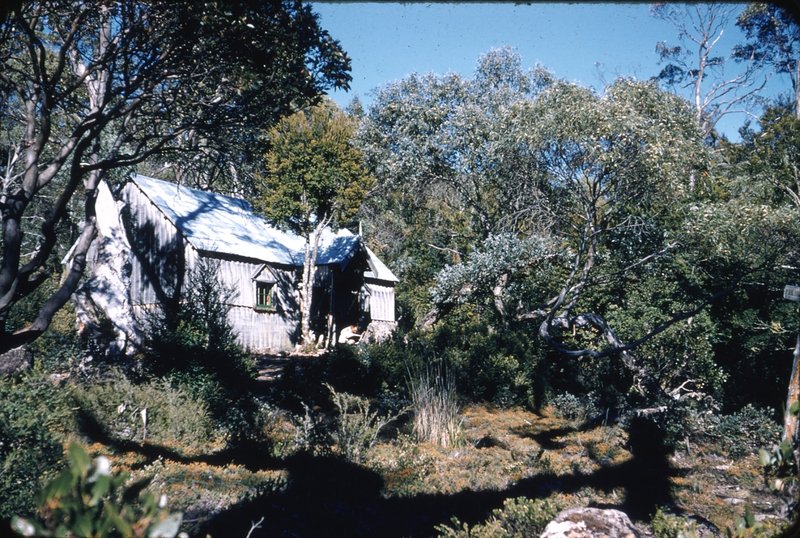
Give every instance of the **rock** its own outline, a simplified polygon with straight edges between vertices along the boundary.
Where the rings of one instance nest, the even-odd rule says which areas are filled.
[[[611,509],[583,508],[572,508],[559,513],[555,519],[548,524],[540,538],[640,538],[641,534],[626,514],[620,511]]]
[[[10,376],[29,369],[32,367],[33,359],[33,353],[27,348],[23,346],[11,350],[1,355],[0,356],[0,377]]]

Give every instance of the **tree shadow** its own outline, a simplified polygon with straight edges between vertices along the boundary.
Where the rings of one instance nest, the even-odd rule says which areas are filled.
[[[659,506],[675,506],[671,491],[670,477],[675,474],[669,464],[662,434],[656,425],[645,419],[634,419],[630,426],[631,460],[590,473],[577,472],[567,475],[544,473],[522,480],[504,490],[464,491],[453,494],[424,494],[411,497],[384,497],[382,493],[383,480],[377,473],[338,458],[313,456],[306,454],[296,455],[278,463],[289,474],[286,488],[280,491],[270,491],[244,501],[215,516],[199,529],[198,535],[247,534],[250,523],[265,518],[261,528],[253,530],[252,536],[380,536],[384,537],[431,536],[436,525],[450,522],[454,516],[471,525],[485,520],[493,509],[501,507],[504,500],[511,497],[545,498],[555,493],[573,493],[585,487],[589,487],[608,492],[620,488],[625,490],[625,500],[618,505],[606,505],[623,511],[636,520],[648,520]]]
[[[115,451],[133,453],[144,457],[145,461],[138,465],[131,465],[132,469],[140,468],[160,458],[183,464],[200,463],[216,466],[222,466],[230,464],[240,465],[253,472],[264,470],[283,468],[282,462],[269,456],[270,448],[263,443],[247,442],[239,443],[219,451],[195,456],[188,456],[171,448],[148,442],[142,442],[126,439],[121,439],[112,435],[104,425],[100,423],[93,414],[83,409],[78,409],[76,413],[76,419],[78,430],[81,434],[93,442],[99,442]]]

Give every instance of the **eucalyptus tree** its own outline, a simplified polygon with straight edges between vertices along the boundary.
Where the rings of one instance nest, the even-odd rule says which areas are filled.
[[[265,172],[258,179],[255,207],[270,221],[303,237],[305,241],[303,270],[299,288],[301,319],[301,337],[304,344],[312,344],[310,328],[314,274],[322,234],[329,226],[338,227],[350,223],[375,180],[364,167],[361,151],[352,144],[356,122],[328,100],[319,105],[283,118],[267,134],[271,149],[267,152]]]
[[[661,41],[655,46],[664,67],[655,78],[673,89],[683,92],[692,104],[695,117],[706,136],[711,135],[717,122],[724,116],[732,113],[749,112],[766,82],[753,57],[743,53],[742,49],[723,51],[720,42],[725,32],[734,21],[736,6],[729,4],[712,3],[702,4],[680,4],[658,3],[651,8],[653,15],[673,25],[678,32],[679,44],[674,46]],[[741,65],[734,69],[734,59]]]
[[[748,39],[747,43],[737,46],[734,51],[735,58],[740,61],[754,61],[757,65],[765,67],[778,74],[788,76],[792,86],[792,99],[795,117],[800,118],[800,25],[797,18],[798,12],[793,13],[773,3],[754,3],[749,5],[740,13],[736,23],[745,33]]]
[[[516,103],[531,99],[552,82],[552,76],[543,69],[524,71],[519,54],[508,48],[491,51],[480,58],[473,79],[459,75],[413,74],[380,90],[361,122],[357,140],[378,183],[364,207],[367,229],[386,250],[385,254],[395,260],[402,277],[400,286],[407,291],[417,317],[423,317],[428,299],[423,283],[431,283],[436,270],[446,263],[461,260],[475,243],[497,233],[542,227],[548,216],[536,213],[536,188],[528,188],[532,175],[525,159],[515,155],[509,132],[501,125],[502,119]]]
[[[781,219],[793,224],[796,231],[800,220],[800,120],[790,108],[776,107],[767,110],[759,121],[759,133],[749,132],[741,145],[730,148],[728,153],[739,176],[736,186],[740,192],[738,198],[748,198],[755,204],[760,204],[763,211],[771,215],[773,220]],[[774,288],[781,289],[785,284],[797,282],[800,263],[800,249],[797,235],[782,234],[772,231],[770,239],[772,243],[777,239],[783,243],[778,249],[787,255],[773,269],[770,281]],[[769,309],[769,320],[761,323],[775,328],[771,332],[783,341],[772,346],[782,351],[776,360],[782,367],[778,370],[786,373],[785,363],[788,356],[786,343],[795,337],[795,330],[800,330],[796,325],[796,308],[788,309],[785,300],[783,304]],[[784,410],[790,409],[800,395],[800,365],[797,358],[800,354],[800,340],[794,339],[794,359],[789,378],[789,391]],[[798,428],[798,417],[786,412],[784,419],[784,438],[789,440],[796,439]]]
[[[0,91],[5,132],[2,169],[2,261],[0,265],[0,352],[34,340],[47,328],[55,312],[67,301],[83,274],[86,253],[96,233],[94,203],[98,182],[144,161],[185,154],[202,155],[207,148],[215,157],[228,155],[229,145],[254,125],[269,125],[284,113],[312,102],[328,87],[347,87],[349,60],[336,41],[319,27],[315,13],[300,1],[258,2],[254,0],[195,2],[113,0],[88,3],[54,0],[20,3],[0,23]],[[54,253],[59,242],[72,239],[57,234],[76,198],[81,200],[72,261],[59,284],[36,307],[36,313],[29,326],[10,332],[6,323],[13,308],[52,278]],[[39,228],[28,226],[26,219],[38,204],[46,208]]]
[[[462,263],[440,271],[432,295],[438,308],[453,302],[479,301],[490,295],[490,306],[509,318],[537,323],[539,338],[562,356],[594,358],[620,356],[636,390],[649,397],[667,393],[678,395],[687,391],[688,371],[661,376],[646,357],[639,357],[633,350],[706,307],[708,298],[681,295],[672,303],[681,309],[662,313],[647,330],[629,331],[637,340],[627,343],[608,320],[626,319],[618,310],[627,287],[636,287],[648,270],[676,256],[686,242],[679,224],[688,204],[696,195],[690,183],[704,177],[709,157],[690,109],[680,97],[658,90],[653,84],[619,80],[599,96],[587,88],[560,82],[554,83],[534,99],[513,105],[498,126],[513,142],[505,151],[524,159],[531,174],[526,183],[535,214],[548,215],[548,226],[505,241],[504,255],[499,255],[497,238],[490,238]],[[478,278],[469,275],[486,262]]]

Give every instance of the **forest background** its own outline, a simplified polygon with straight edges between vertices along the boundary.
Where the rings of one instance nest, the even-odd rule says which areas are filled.
[[[341,420],[360,410],[374,427],[369,406],[391,415],[422,416],[414,379],[432,379],[431,390],[457,405],[471,402],[543,412],[554,405],[579,407],[581,417],[627,425],[633,416],[649,416],[670,450],[714,432],[741,430],[739,441],[753,458],[763,444],[763,464],[780,476],[787,499],[795,492],[798,451],[790,376],[798,324],[797,304],[783,299],[783,286],[797,281],[800,197],[798,82],[800,35],[793,14],[774,5],[655,5],[652,14],[676,26],[675,41],[654,43],[662,69],[652,80],[616,79],[600,91],[559,79],[542,66],[528,71],[517,51],[501,47],[479,56],[474,74],[412,74],[379,89],[367,108],[355,101],[343,112],[321,97],[327,90],[349,87],[351,59],[307,5],[291,1],[264,7],[256,2],[165,3],[124,1],[88,6],[66,2],[24,2],[4,15],[1,30],[3,259],[0,269],[0,350],[8,367],[24,347],[33,353],[34,370],[2,381],[3,517],[35,515],[36,490],[61,468],[64,439],[108,440],[174,446],[193,454],[202,449],[244,450],[273,439],[260,437],[267,406],[283,403],[296,412],[295,431],[304,432],[293,449],[311,451],[316,425],[307,405],[323,393],[341,423],[332,450],[358,461],[362,453],[348,451]],[[317,395],[250,391],[255,360],[237,347],[224,319],[213,275],[199,271],[186,298],[158,315],[144,348],[132,360],[105,358],[102,335],[81,340],[75,335],[68,299],[82,281],[86,253],[97,233],[92,204],[101,179],[118,186],[133,170],[248,198],[258,207],[274,208],[276,180],[300,201],[327,192],[321,211],[342,226],[363,226],[365,240],[398,273],[398,331],[393,342],[333,352],[322,364],[355,369]],[[751,118],[733,143],[716,130],[721,117],[741,108]],[[745,37],[727,50],[715,47],[724,20],[734,20]],[[762,92],[765,78],[784,81],[787,92],[768,96]],[[288,128],[309,136],[304,144],[278,144]],[[344,186],[319,183],[321,161]],[[139,432],[141,410],[161,427]],[[312,175],[279,176],[287,168],[314,170]],[[371,401],[336,399],[345,389]],[[332,144],[323,131],[347,138],[347,145]],[[320,116],[336,129],[309,129]],[[203,410],[192,422],[180,412],[190,407]],[[292,214],[272,217],[286,227],[298,218]],[[58,524],[51,505],[41,525]],[[64,269],[60,262],[71,247],[73,263]],[[69,460],[88,471],[76,449]],[[787,500],[786,518],[797,508]]]

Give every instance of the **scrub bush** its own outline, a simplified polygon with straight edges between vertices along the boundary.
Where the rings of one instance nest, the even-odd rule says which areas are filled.
[[[447,538],[524,538],[540,535],[549,522],[554,519],[562,507],[558,500],[544,499],[530,499],[523,497],[505,499],[502,508],[493,510],[491,516],[484,522],[471,527],[455,518],[451,521],[451,525],[438,525],[436,529],[438,537]]]
[[[78,397],[81,409],[92,417],[112,438],[142,443],[147,442],[176,448],[184,452],[193,452],[206,445],[213,434],[214,428],[207,406],[204,401],[173,385],[166,379],[159,379],[137,384],[116,371],[109,380],[85,386]]]
[[[46,479],[59,465],[62,455],[61,445],[67,434],[74,430],[74,425],[72,392],[67,388],[56,387],[41,371],[35,370],[17,378],[0,380],[0,519],[6,519],[15,514],[30,515],[35,508],[37,492],[41,489],[42,479]]]

